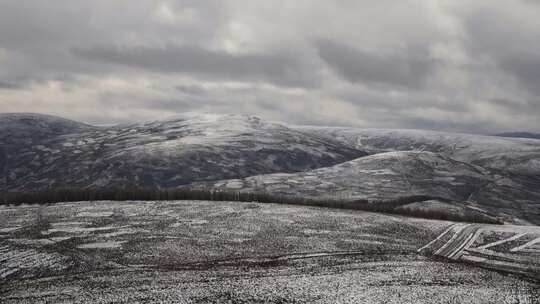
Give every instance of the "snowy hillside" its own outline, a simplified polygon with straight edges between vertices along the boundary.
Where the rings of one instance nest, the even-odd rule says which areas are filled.
[[[0,119],[0,144],[4,153],[0,153],[0,165],[9,173],[8,186],[10,190],[23,191],[63,187],[104,187],[139,186],[163,188],[185,185],[212,187],[237,191],[265,191],[280,194],[351,199],[364,198],[372,200],[390,199],[414,195],[424,195],[442,199],[455,205],[473,207],[515,223],[540,223],[540,141],[536,140],[413,130],[387,130],[317,127],[302,127],[268,122],[254,116],[245,115],[188,114],[163,120],[107,127],[95,127],[55,117],[33,114],[1,114]]]
[[[97,128],[85,124],[70,120],[48,115],[28,113],[0,113],[0,143],[22,143],[31,144],[33,140],[40,140],[47,138],[64,134],[75,133],[92,130]]]
[[[365,150],[371,154],[390,151],[428,151],[442,154],[457,160],[474,164],[487,168],[498,169],[513,172],[519,174],[527,174],[540,176],[540,141],[532,139],[523,139],[441,132],[420,130],[398,130],[314,127],[296,126],[296,129],[315,134],[323,135],[340,141],[347,146]]]
[[[477,208],[486,213],[510,222],[540,224],[540,183],[518,178],[505,177],[494,174],[480,167],[462,162],[431,152],[412,152],[389,152],[372,155],[333,166],[310,171],[290,174],[273,174],[249,177],[244,179],[226,180],[209,184],[194,185],[198,187],[211,187],[226,190],[237,190],[251,192],[261,191],[290,196],[321,198],[366,199],[371,201],[396,199],[401,197],[419,195],[439,198],[466,206]]]
[[[8,165],[10,175],[8,183],[12,190],[32,190],[53,187],[121,186],[126,185],[172,187],[198,181],[244,177],[261,174],[280,172],[295,172],[332,165],[366,155],[363,151],[347,147],[336,141],[291,129],[279,124],[267,123],[256,117],[244,115],[217,115],[207,114],[178,117],[167,120],[120,126],[93,128],[82,125],[65,123],[66,121],[45,116],[34,116],[32,123],[26,123],[27,115],[7,115],[0,117],[0,125],[8,125],[2,130],[2,146],[7,147],[9,161],[4,160]],[[29,136],[35,129],[37,136]]]
[[[319,197],[324,196],[330,197],[357,198],[375,200],[389,199],[401,196],[405,193],[413,195],[428,195],[451,198],[458,200],[466,200],[474,188],[473,185],[487,183],[486,177],[479,168],[428,152],[387,152],[360,158],[333,166],[305,172],[287,174],[281,173],[249,177],[242,180],[217,181],[214,186],[229,189],[241,189],[245,188],[255,191],[259,189],[285,194]]]
[[[503,132],[505,133],[501,133],[494,135],[497,136],[501,137],[520,138],[525,138],[536,139],[540,139],[540,135],[539,133],[523,132]]]

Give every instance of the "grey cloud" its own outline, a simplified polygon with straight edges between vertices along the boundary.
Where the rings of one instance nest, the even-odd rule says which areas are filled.
[[[167,40],[174,36],[196,42],[213,37],[219,25],[224,21],[224,10],[221,1],[209,0],[204,1],[188,0],[171,0],[157,1],[153,0],[123,1],[95,0],[91,1],[81,0],[59,0],[52,2],[46,2],[38,0],[2,0],[0,4],[0,44],[11,49],[32,49],[37,45],[48,48],[63,47],[70,44],[85,45],[99,42],[103,43],[124,42],[130,37],[157,43]],[[197,13],[198,18],[194,23],[174,24],[159,21],[155,14],[161,5],[167,5],[173,12],[183,9],[189,9]]]
[[[500,59],[500,64],[503,69],[514,76],[523,87],[538,96],[540,96],[540,54],[522,53],[504,57]]]
[[[444,130],[452,132],[469,133],[491,134],[495,130],[503,130],[496,124],[489,121],[471,121],[457,124],[457,123],[449,121],[443,121],[426,117],[422,118],[414,117],[408,117],[398,117],[396,121],[399,121],[398,125],[403,128],[433,130]]]
[[[308,64],[299,57],[284,53],[235,55],[222,51],[209,50],[196,46],[168,46],[164,48],[132,47],[119,48],[97,47],[89,49],[72,49],[73,53],[82,58],[94,61],[110,63],[169,73],[188,73],[210,77],[233,80],[261,80],[270,82],[278,85],[289,86],[312,87],[317,85],[318,81]]]
[[[520,15],[536,11],[540,8],[531,1],[521,1],[525,5],[511,4],[507,6],[490,6],[473,9],[470,13],[463,17],[463,24],[468,38],[464,41],[470,55],[475,61],[485,65],[494,65],[495,72],[511,76],[518,84],[520,89],[524,89],[535,96],[540,96],[540,32],[537,28],[525,25],[530,23],[526,16],[520,17]],[[481,71],[485,73],[485,77],[490,77],[488,67]],[[507,9],[511,13],[504,13]],[[516,94],[519,92],[508,92]]]
[[[432,71],[436,62],[433,60],[429,59],[427,52],[421,48],[400,50],[389,53],[385,51],[370,52],[354,48],[345,44],[339,42],[328,40],[321,40],[317,43],[317,47],[320,57],[339,74],[351,82],[362,82],[414,88],[421,88]]]
[[[525,100],[516,100],[512,99],[498,98],[490,99],[489,102],[494,105],[504,108],[504,111],[517,115],[522,115],[525,113],[528,115],[533,115],[536,113],[540,113],[540,97],[536,98],[532,98]]]
[[[435,101],[430,94],[414,94],[412,93],[406,96],[397,98],[384,93],[367,93],[357,94],[348,92],[339,94],[337,95],[343,100],[349,102],[358,106],[365,110],[374,111],[382,111],[386,113],[403,111],[407,109],[432,107],[450,113],[466,113],[469,109],[467,103],[461,102],[455,100]]]
[[[538,1],[528,0],[488,3],[459,0],[444,5],[437,1],[424,0],[403,4],[387,1],[378,6],[368,1],[292,2],[282,6],[274,4],[262,7],[258,1],[198,0],[142,0],[138,1],[82,0],[5,0],[0,2],[0,111],[42,111],[89,121],[148,119],[181,111],[237,112],[252,113],[278,120],[300,123],[335,125],[354,124],[373,127],[422,128],[492,133],[502,128],[525,129],[538,132],[540,116],[540,28],[538,21]],[[241,56],[228,53],[224,49],[242,50]]]
[[[529,16],[538,16],[540,6],[520,5],[519,2],[506,2],[499,5],[493,5],[489,3],[483,3],[478,6],[471,5],[472,8],[470,12],[462,16],[462,23],[467,35],[466,42],[470,50],[477,52],[481,52],[485,55],[493,55],[497,56],[514,52],[529,51],[533,50],[537,51],[540,46],[540,33],[536,27],[531,25],[531,20],[527,20]]]
[[[204,43],[213,40],[225,19],[225,14],[221,1],[171,0],[158,1],[150,0],[142,0],[134,2],[101,0],[88,1],[82,0],[61,0],[50,2],[35,0],[6,0],[0,2],[0,81],[11,83],[31,83],[35,78],[45,81],[58,78],[72,78],[78,75],[111,76],[118,75],[117,71],[108,65],[85,61],[69,52],[71,48],[89,48],[95,45],[106,45],[116,43],[132,43],[138,41],[148,45],[160,45],[174,41],[188,41],[195,44]],[[161,21],[155,13],[161,5],[167,5],[173,12],[188,8],[198,17],[191,22],[173,24]]]
[[[146,109],[150,103],[154,109],[158,109],[175,113],[179,113],[196,111],[200,103],[211,104],[211,101],[205,98],[193,97],[184,97],[181,99],[175,99],[147,100],[143,102],[136,102],[134,105],[141,109]]]
[[[13,83],[5,82],[0,81],[0,89],[7,89],[11,90],[13,89],[17,89],[21,88],[21,86],[17,84]]]
[[[202,87],[198,85],[192,85],[194,84],[190,85],[177,85],[176,84],[175,89],[182,93],[190,95],[202,96],[206,95],[206,90]]]

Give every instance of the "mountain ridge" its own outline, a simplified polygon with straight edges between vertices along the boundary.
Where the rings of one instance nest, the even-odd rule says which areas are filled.
[[[519,138],[539,139],[540,139],[540,135],[539,133],[525,132],[521,131],[523,132],[506,132],[495,134],[494,136],[504,137]]]
[[[336,141],[295,130],[273,123],[267,123],[256,117],[243,115],[215,115],[205,114],[188,117],[126,125],[76,130],[72,132],[46,132],[35,135],[27,132],[20,136],[21,132],[13,128],[4,134],[2,144],[19,153],[9,155],[10,176],[8,184],[12,190],[40,189],[55,187],[101,187],[111,184],[118,186],[136,186],[173,187],[200,180],[215,180],[278,172],[294,172],[334,164],[366,155],[364,151],[343,146]]]
[[[203,114],[191,113],[165,119],[104,127],[91,126],[60,118],[30,114],[0,114],[0,145],[10,148],[0,162],[9,174],[7,184],[10,191],[26,191],[64,187],[95,188],[111,186],[168,188],[181,186],[200,187],[238,191],[259,191],[287,195],[341,197],[345,199],[395,199],[401,196],[424,195],[443,198],[456,206],[476,208],[509,222],[540,224],[540,142],[533,140],[419,130],[396,130],[301,126],[266,121],[260,117],[243,114]]]

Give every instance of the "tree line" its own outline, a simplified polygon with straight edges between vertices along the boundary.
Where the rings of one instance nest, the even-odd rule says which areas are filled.
[[[436,199],[445,201],[440,198],[422,195],[405,196],[389,200],[342,199],[322,198],[312,198],[296,196],[288,196],[263,192],[254,192],[232,191],[209,189],[194,189],[187,187],[164,189],[128,187],[124,188],[71,188],[51,189],[29,192],[10,192],[4,194],[4,203],[16,205],[23,204],[51,204],[63,202],[94,201],[154,201],[189,200],[251,202],[299,205],[378,212],[398,214],[415,217],[444,220],[480,223],[501,224],[499,220],[477,212],[473,212],[462,214],[457,214],[434,210],[423,210],[403,208],[398,207],[413,203]]]

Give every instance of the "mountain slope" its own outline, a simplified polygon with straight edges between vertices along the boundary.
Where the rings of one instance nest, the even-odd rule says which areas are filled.
[[[162,188],[186,185],[243,191],[266,191],[277,194],[353,199],[388,200],[409,196],[422,195],[443,200],[416,204],[414,208],[429,206],[439,208],[475,208],[510,222],[540,224],[540,142],[536,140],[412,130],[387,130],[292,126],[264,121],[256,116],[242,115],[191,114],[158,121],[108,127],[95,127],[55,117],[32,114],[1,114],[0,119],[0,172],[8,172],[8,189],[12,191],[27,191],[63,187],[107,187],[138,186]]]
[[[97,129],[96,127],[63,118],[43,114],[25,113],[0,113],[0,143],[25,144],[30,144],[35,141],[38,141],[64,134],[77,133]]]
[[[371,201],[384,200],[393,200],[408,196],[428,196],[456,203],[462,206],[474,207],[508,222],[540,224],[540,181],[526,180],[499,175],[477,166],[457,161],[443,155],[430,152],[409,152],[390,152],[377,154],[357,159],[330,167],[290,174],[273,174],[202,184],[195,184],[194,187],[208,187],[220,189],[253,192],[268,192],[281,195],[320,198],[341,198],[345,200],[366,199]]]
[[[301,127],[294,127],[305,132],[320,135],[335,139],[352,148],[362,149],[371,154],[392,151],[427,151],[441,154],[453,159],[481,166],[485,168],[503,170],[522,175],[540,176],[540,141],[531,139],[506,138],[489,136],[418,130],[396,130],[374,129],[341,128],[321,127]]]
[[[172,118],[167,120],[103,128],[87,128],[72,126],[70,132],[51,123],[64,120],[46,118],[29,125],[25,124],[26,116],[6,115],[0,118],[11,128],[3,133],[3,145],[8,147],[9,188],[13,190],[32,190],[54,187],[127,186],[172,187],[196,181],[215,180],[278,172],[294,172],[331,165],[366,155],[363,151],[341,145],[338,141],[291,129],[279,124],[265,122],[255,116],[241,115],[221,115],[203,114]],[[28,137],[20,131],[14,134],[10,131],[21,125],[23,131],[30,133],[33,127],[40,136]],[[46,131],[41,133],[42,126],[54,125]],[[19,141],[10,138],[24,139]]]
[[[533,133],[527,132],[507,132],[503,133],[500,133],[493,136],[497,136],[502,137],[519,138],[525,138],[536,139],[540,139],[540,134]]]

